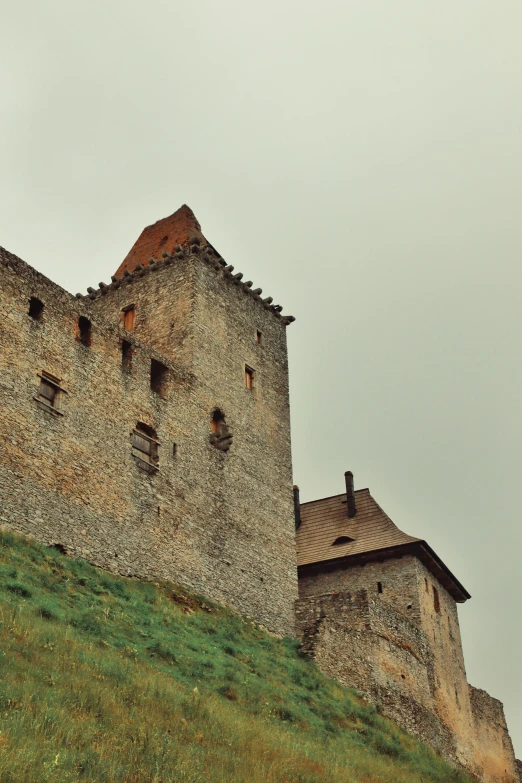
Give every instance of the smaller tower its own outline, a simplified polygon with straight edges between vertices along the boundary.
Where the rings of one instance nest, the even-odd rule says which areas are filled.
[[[300,525],[296,533],[300,599],[297,604],[297,627],[306,648],[327,674],[360,691],[386,714],[433,746],[442,755],[480,777],[487,783],[515,783],[515,761],[501,704],[483,692],[470,687],[467,682],[456,603],[464,603],[471,596],[426,541],[408,535],[398,528],[376,502],[368,489],[353,491],[353,474],[349,471],[345,474],[347,493],[300,504]],[[489,709],[477,706],[485,702]]]

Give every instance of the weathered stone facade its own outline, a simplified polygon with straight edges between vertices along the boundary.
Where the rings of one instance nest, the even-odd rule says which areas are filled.
[[[2,427],[0,433],[0,523],[122,574],[174,580],[239,610],[277,633],[293,633],[297,581],[292,488],[286,331],[289,321],[231,274],[217,254],[205,255],[195,245],[112,283],[87,297],[75,298],[6,251],[0,254],[0,392]],[[146,428],[159,462],[149,468],[139,457],[133,433],[141,422]],[[221,451],[211,430],[213,414],[219,408],[234,439]],[[59,384],[55,408],[37,397],[45,372]],[[131,332],[123,328],[122,307],[135,306],[135,325]],[[157,392],[151,388],[151,359],[162,371],[162,386]],[[80,315],[91,321],[91,332],[84,345],[77,325]],[[29,314],[31,296],[44,305],[38,316]],[[252,390],[245,385],[245,364],[255,372]]]
[[[415,554],[408,553],[412,546],[420,546],[426,542],[402,545],[404,554],[392,549],[365,552],[363,556],[307,564],[299,569],[299,600],[296,605],[297,630],[305,647],[325,673],[358,690],[386,715],[430,745],[448,760],[461,766],[485,783],[519,783],[518,770],[501,703],[487,694],[468,685],[466,674],[455,598]],[[355,516],[349,526],[356,542],[358,534],[358,521]],[[310,535],[320,528],[315,510]],[[305,503],[300,509],[306,527],[307,511]],[[372,535],[379,541],[380,530],[375,524]],[[370,525],[372,516],[359,525]],[[344,547],[356,546],[347,542]]]
[[[303,505],[298,540],[307,538],[308,556],[300,560],[298,602],[294,514],[300,503],[292,491],[286,327],[293,319],[233,270],[207,242],[193,213],[185,206],[174,215],[146,228],[110,282],[76,298],[0,247],[0,523],[122,575],[175,581],[232,607],[279,634],[299,633],[307,650],[327,674],[360,691],[391,718],[487,783],[522,783],[521,764],[515,761],[501,703],[467,684],[456,604],[470,596],[426,543],[400,532],[365,490]]]

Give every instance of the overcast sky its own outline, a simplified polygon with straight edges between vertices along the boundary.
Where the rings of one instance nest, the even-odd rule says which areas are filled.
[[[522,705],[520,594],[522,423],[521,317],[522,97],[521,0],[430,2],[419,0],[265,0],[254,5],[243,0],[17,0],[1,0],[0,95],[0,243],[73,293],[109,279],[144,227],[188,202],[199,218],[204,233],[225,258],[298,319],[289,329],[294,470],[303,501],[343,491],[343,471],[354,471],[356,488],[366,487],[404,531],[426,539],[474,596],[460,611],[468,679],[504,702],[515,749],[522,755]]]

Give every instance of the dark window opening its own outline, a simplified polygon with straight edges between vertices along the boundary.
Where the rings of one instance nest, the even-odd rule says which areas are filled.
[[[30,297],[29,304],[28,315],[35,320],[41,320],[43,316],[44,306],[42,301],[35,297]]]
[[[217,449],[224,452],[228,451],[232,443],[232,435],[227,424],[226,425],[225,417],[222,411],[216,408],[212,414],[211,423],[210,443]]]
[[[133,331],[135,324],[135,320],[136,314],[135,305],[132,304],[127,306],[122,309],[122,316],[123,326],[126,331]]]
[[[255,372],[252,368],[245,364],[245,385],[248,390],[253,390],[254,386],[254,376]]]
[[[439,594],[437,589],[434,585],[433,587],[433,591],[434,607],[436,613],[440,614],[440,601]]]
[[[353,542],[354,540],[353,538],[346,536],[341,536],[337,538],[336,538],[333,543],[334,546]]]
[[[407,604],[407,608],[408,610],[412,609],[412,603],[408,603],[410,604]]]
[[[382,582],[378,582],[377,585],[379,595],[380,594],[382,594],[383,590]]]
[[[83,345],[89,347],[92,342],[92,325],[90,320],[84,316],[80,316],[78,322],[79,335],[78,339]]]
[[[132,433],[132,454],[138,467],[142,470],[148,473],[153,473],[158,470],[159,462],[158,448],[159,444],[155,430],[151,427],[139,421]]]
[[[176,458],[178,449],[178,447],[176,443],[173,443],[173,447],[172,452],[173,458]]]
[[[258,344],[262,344],[263,342],[263,336],[261,331],[257,330],[256,333],[256,341]]]
[[[168,379],[168,368],[160,362],[154,359],[151,359],[150,380],[150,388],[157,394],[162,397],[164,397],[166,391]]]
[[[126,340],[121,340],[121,348],[122,370],[130,371],[132,367],[132,346],[130,342]]]

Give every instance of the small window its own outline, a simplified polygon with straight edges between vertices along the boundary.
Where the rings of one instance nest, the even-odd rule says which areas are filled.
[[[128,372],[132,369],[132,346],[130,342],[126,340],[121,340],[121,351],[122,369]]]
[[[37,394],[35,395],[35,399],[47,407],[58,413],[59,413],[59,401],[61,393],[64,391],[60,385],[60,379],[46,372],[42,372],[39,376],[40,382]]]
[[[337,538],[336,538],[333,543],[334,546],[345,544],[353,542],[354,539],[347,536],[341,536]]]
[[[436,587],[434,586],[433,585],[433,590],[434,608],[436,613],[440,614],[440,602],[439,593]]]
[[[150,389],[163,398],[165,396],[168,380],[168,368],[160,362],[154,359],[151,360],[150,379]]]
[[[248,390],[253,390],[254,386],[254,374],[255,374],[253,369],[247,365],[245,365],[245,385]]]
[[[90,320],[84,316],[80,316],[78,320],[78,339],[84,346],[89,347],[92,342],[92,325]]]
[[[212,413],[211,425],[210,443],[217,449],[224,452],[228,452],[232,443],[232,435],[227,424],[226,425],[225,417],[222,411],[217,409]]]
[[[122,309],[122,320],[124,329],[128,331],[132,331],[134,329],[136,312],[134,303],[127,306]]]
[[[380,594],[382,594],[383,590],[383,587],[382,582],[379,581],[377,584],[378,592]]]
[[[42,320],[44,308],[44,305],[42,301],[35,297],[30,297],[29,304],[28,315],[35,320],[39,321]]]
[[[151,427],[139,421],[132,433],[132,454],[139,468],[148,473],[153,473],[157,471],[159,462],[158,450],[159,444],[155,430]]]
[[[425,584],[425,589],[428,594],[429,592],[429,586],[427,578],[426,577],[424,578]]]
[[[261,345],[263,344],[263,336],[261,331],[257,330],[256,333],[256,342]]]

